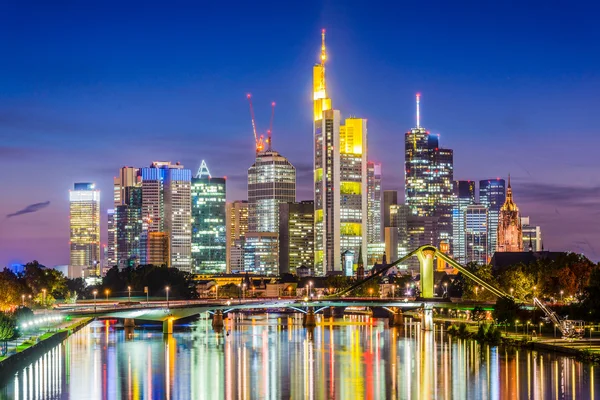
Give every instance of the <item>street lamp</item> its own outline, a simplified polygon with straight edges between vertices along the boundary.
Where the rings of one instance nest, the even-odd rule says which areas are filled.
[[[515,334],[517,334],[518,325],[519,321],[517,319],[515,322]]]
[[[165,287],[166,293],[167,309],[169,308],[169,293],[170,287],[168,286]]]
[[[369,292],[372,299],[373,296],[373,288],[369,288]]]
[[[396,297],[395,296],[395,285],[392,285],[392,298]]]
[[[478,288],[479,290],[478,286],[475,286],[476,297],[476,301],[478,298]]]
[[[311,281],[309,281],[309,296],[311,299],[313,295],[312,294],[312,288],[313,282]]]
[[[128,286],[128,302],[131,302],[131,286]]]
[[[563,301],[563,297],[564,291],[562,290],[560,291],[561,299],[561,304]]]
[[[108,301],[108,298],[110,291],[109,289],[105,289],[106,300]]]
[[[98,292],[96,291],[98,290],[94,290],[93,292],[94,298],[94,312],[96,312],[96,297]]]
[[[243,283],[242,286],[242,299],[245,299],[245,293],[246,283]]]
[[[447,296],[447,287],[448,283],[446,282],[444,282],[444,295]]]
[[[24,308],[25,304],[25,296],[23,293],[22,298],[22,305]]]
[[[512,288],[509,289],[510,291],[511,296],[513,296],[514,289]]]
[[[43,295],[43,305],[45,308],[46,302],[46,289],[42,289]]]
[[[405,295],[408,296],[409,294],[409,283],[406,283],[406,290]]]

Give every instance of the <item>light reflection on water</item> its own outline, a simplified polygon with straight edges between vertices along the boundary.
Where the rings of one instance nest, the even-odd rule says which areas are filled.
[[[106,324],[97,322],[83,329],[8,380],[0,390],[0,398],[27,399],[270,399],[288,398],[317,399],[529,399],[594,399],[599,369],[566,357],[529,351],[479,346],[475,341],[453,340],[441,332],[422,332],[417,325],[399,329],[386,327],[387,320],[370,320],[366,317],[326,320],[311,332],[301,326],[301,318],[290,316],[258,315],[234,322],[228,320],[224,335],[215,333],[207,321],[200,320],[187,331],[164,337],[161,332],[136,329],[133,333],[114,329]]]

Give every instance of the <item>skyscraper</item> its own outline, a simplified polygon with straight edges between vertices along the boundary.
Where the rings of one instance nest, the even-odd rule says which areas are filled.
[[[381,211],[382,196],[381,183],[382,179],[381,170],[381,163],[377,163],[370,161],[367,164],[367,195],[368,193],[367,206],[368,217],[367,224],[367,239],[369,244],[376,243],[380,243],[382,240],[382,216]]]
[[[488,255],[487,242],[488,233],[487,224],[488,217],[486,207],[478,204],[468,204],[464,213],[464,225],[465,229],[463,234],[466,252],[464,261],[458,261],[465,264],[472,262],[482,265],[487,263],[487,253]]]
[[[385,190],[383,193],[383,228],[387,227],[391,226],[390,210],[390,206],[398,204],[398,192],[395,190]]]
[[[255,163],[248,169],[248,223],[250,232],[270,232],[277,233],[279,225],[279,204],[291,202],[295,202],[296,192],[296,171],[294,166],[283,156],[270,148],[265,151],[257,152]]]
[[[70,253],[69,276],[100,276],[100,191],[96,189],[94,183],[74,183],[74,189],[69,192],[70,204]]]
[[[413,215],[423,217],[437,217],[437,234],[432,244],[439,246],[441,241],[449,243],[452,235],[452,215],[453,199],[452,192],[453,170],[453,150],[439,147],[439,135],[431,134],[420,126],[420,95],[417,93],[417,125],[405,134],[405,181],[406,203],[410,208]]]
[[[264,275],[278,275],[278,244],[279,240],[278,233],[272,232],[247,232],[245,236],[244,245],[244,267],[243,272]]]
[[[453,239],[452,248],[453,258],[458,262],[462,264],[466,263],[467,246],[465,240],[465,214],[468,206],[475,203],[475,181],[454,181],[453,190],[454,194],[453,199],[454,203],[453,208]]]
[[[203,274],[226,273],[226,178],[211,177],[203,159],[199,172],[196,177],[192,179],[191,189],[192,203],[192,248],[193,272]]]
[[[142,248],[141,238],[142,232],[142,192],[141,187],[131,186],[127,186],[122,193],[122,204],[115,207],[114,214],[116,253],[116,264],[121,268],[129,266],[135,266],[139,264],[141,260]]]
[[[488,261],[490,260],[496,250],[498,225],[500,210],[506,199],[506,193],[505,182],[503,179],[497,178],[498,179],[480,180],[479,185],[479,203],[487,207],[488,211]]]
[[[116,246],[116,232],[115,209],[107,209],[107,235],[108,245],[106,251],[106,267],[109,269],[116,265],[117,265]]]
[[[227,263],[227,272],[239,271],[243,271],[243,244],[245,235],[248,231],[248,201],[237,200],[226,205],[226,233],[227,241],[226,245]]]
[[[148,253],[150,244],[149,233],[154,232],[166,233],[168,238],[169,266],[178,268],[191,273],[192,262],[191,257],[191,171],[178,163],[174,164],[167,162],[153,162],[150,167],[140,168],[139,175],[141,179],[142,197],[142,218],[143,222],[142,245],[145,250],[142,255],[142,263],[150,263]]]
[[[279,221],[279,273],[295,273],[297,268],[303,265],[312,268],[314,265],[314,201],[303,201],[298,203],[290,203],[280,204]]]
[[[523,251],[532,251],[537,252],[542,251],[543,247],[541,227],[539,226],[535,226],[530,224],[530,217],[521,217],[522,232],[523,242]]]
[[[363,256],[362,263],[366,263],[367,247],[367,120],[358,118],[348,118],[342,126],[340,110],[331,109],[331,99],[327,98],[325,72],[325,62],[327,58],[325,44],[325,32],[323,30],[320,63],[313,67],[314,132],[315,232],[315,275],[322,275],[333,272],[342,273],[342,254],[348,250]],[[357,256],[354,261],[358,264]]]
[[[500,210],[497,237],[496,251],[501,252],[519,252],[523,251],[523,242],[521,221],[518,206],[514,203],[509,175],[506,195],[506,199]]]

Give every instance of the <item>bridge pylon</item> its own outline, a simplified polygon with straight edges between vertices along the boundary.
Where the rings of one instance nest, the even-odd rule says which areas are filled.
[[[303,316],[303,326],[306,327],[315,327],[316,325],[315,313],[314,312],[314,307],[309,307],[307,311]]]

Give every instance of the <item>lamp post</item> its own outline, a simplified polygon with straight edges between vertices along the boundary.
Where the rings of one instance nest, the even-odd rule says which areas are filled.
[[[309,281],[309,298],[313,299],[312,298],[313,296],[312,292],[312,288],[313,282],[311,281]]]
[[[515,322],[515,334],[517,334],[518,326],[519,321],[517,319]]]
[[[406,283],[406,289],[405,296],[408,297],[409,293],[409,285],[410,284]]]
[[[444,294],[447,298],[447,287],[448,283],[446,282],[444,282]]]
[[[43,301],[42,303],[45,308],[46,302],[46,289],[42,289],[43,297]]]
[[[245,295],[246,283],[243,283],[242,286],[242,299],[245,300]]]
[[[131,286],[128,286],[128,301],[130,304],[131,300]]]
[[[169,293],[170,287],[168,286],[165,287],[166,293],[167,309],[169,308]]]
[[[395,296],[395,285],[392,285],[392,298],[396,297]]]
[[[94,312],[96,312],[97,307],[96,300],[97,292],[98,294],[97,290],[95,290],[93,291],[94,299]]]
[[[514,289],[512,288],[509,289],[510,291],[511,296],[513,296]]]
[[[22,298],[22,305],[24,308],[25,304],[25,296],[23,293]]]
[[[562,289],[560,292],[561,300],[561,304],[563,301],[563,296],[564,292]]]
[[[109,289],[105,289],[106,300],[108,301],[108,298],[110,291]]]
[[[373,298],[373,288],[369,288],[369,293],[371,298]]]
[[[479,290],[478,286],[475,286],[476,298],[477,301],[478,299],[478,288]]]

